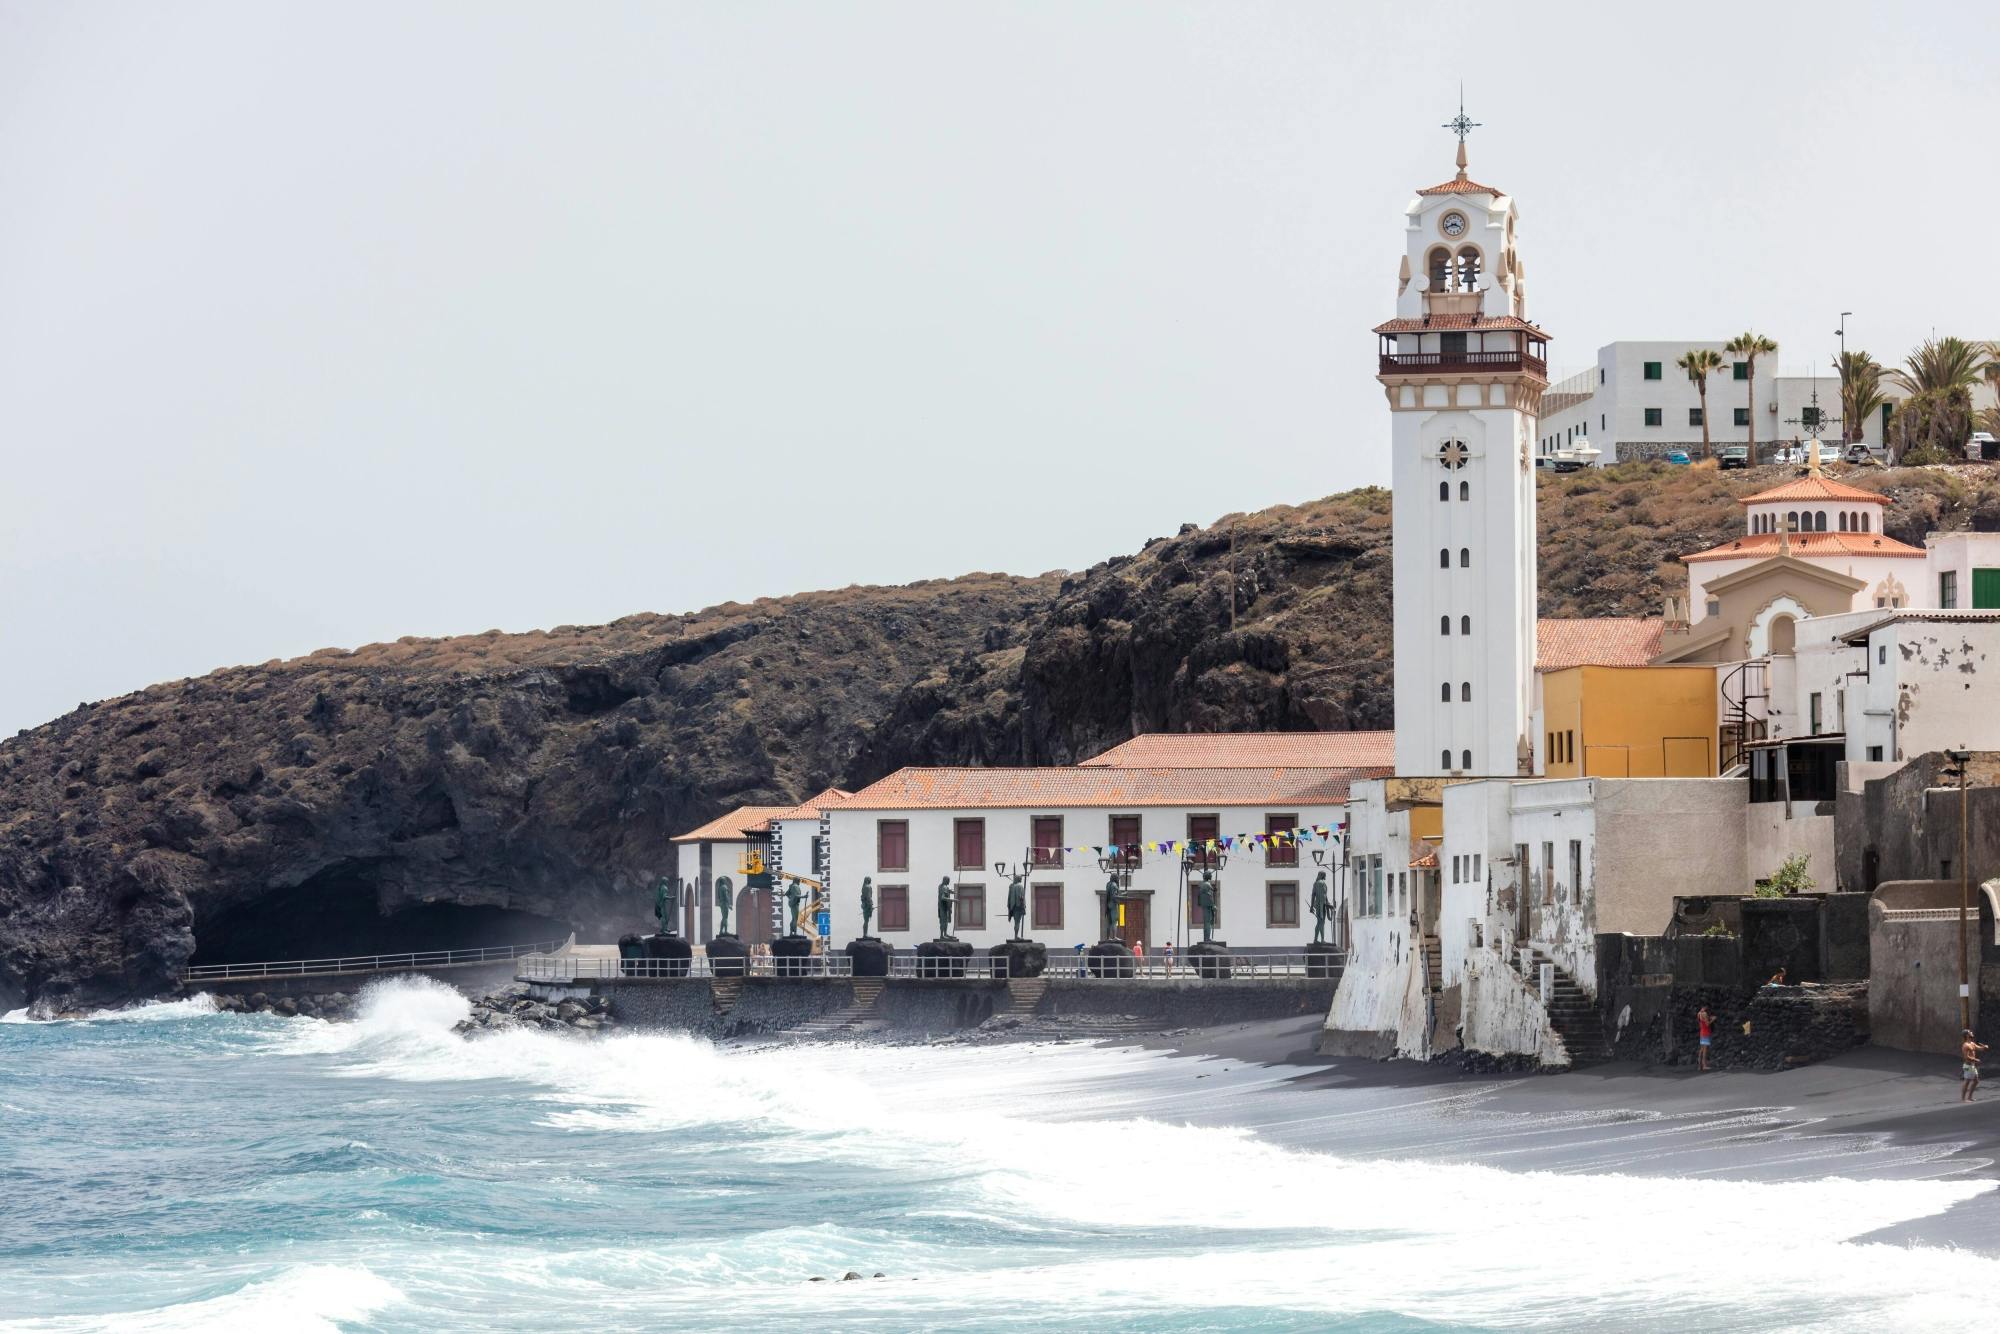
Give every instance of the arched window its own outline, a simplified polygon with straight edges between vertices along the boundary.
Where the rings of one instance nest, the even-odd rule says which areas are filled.
[[[1440,501],[1449,501],[1449,482],[1441,481],[1439,485]]]
[[[1800,530],[1799,525],[1799,516],[1797,511],[1788,511],[1786,515],[1786,525],[1787,531],[1795,532]]]
[[[1440,635],[1449,636],[1451,623],[1449,615],[1443,615],[1440,619]]]
[[[1459,564],[1461,568],[1469,568],[1470,564],[1470,553],[1469,548],[1461,548],[1459,555]]]
[[[1449,682],[1443,682],[1441,685],[1441,702],[1447,703],[1451,702],[1451,688]]]
[[[1827,531],[1828,523],[1827,514],[1823,510],[1816,513],[1816,519],[1815,530],[1821,532]]]
[[[1849,530],[1849,517],[1847,511],[1840,511],[1837,516],[1837,531],[1845,533]]]
[[[1872,516],[1865,512],[1862,516],[1860,532],[1867,533],[1871,531]]]
[[[1450,252],[1442,246],[1432,249],[1427,259],[1427,267],[1429,282],[1429,290],[1437,292],[1449,291],[1452,266]]]
[[[1459,484],[1459,499],[1462,501],[1469,501],[1470,495],[1469,481],[1461,480]]]
[[[1462,762],[1461,766],[1465,771],[1470,771],[1472,767],[1472,752],[1468,749],[1462,752]]]
[[[1471,696],[1471,683],[1468,681],[1461,684],[1461,702],[1470,702]]]
[[[1440,554],[1440,568],[1450,569],[1450,557],[1448,549],[1441,549]]]
[[[1447,747],[1441,753],[1441,769],[1448,770],[1451,768],[1451,753]]]
[[[1471,619],[1469,615],[1462,615],[1460,625],[1460,634],[1469,636],[1471,633]]]

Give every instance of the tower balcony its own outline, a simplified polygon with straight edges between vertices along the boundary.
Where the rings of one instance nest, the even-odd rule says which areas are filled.
[[[1544,359],[1517,349],[1501,350],[1415,351],[1411,352],[1383,351],[1379,357],[1379,373],[1386,374],[1473,371],[1529,372],[1545,378],[1547,373]]]

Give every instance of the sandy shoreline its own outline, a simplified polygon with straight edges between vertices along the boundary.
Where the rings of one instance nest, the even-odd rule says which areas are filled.
[[[2000,1085],[1984,1087],[1973,1104],[1959,1103],[1956,1061],[1866,1047],[1823,1063],[1780,1072],[1696,1072],[1679,1068],[1613,1064],[1558,1074],[1472,1075],[1411,1063],[1319,1056],[1313,1049],[1321,1020],[1298,1017],[1117,1042],[1171,1056],[1119,1091],[1123,1113],[1174,1123],[1238,1127],[1276,1144],[1355,1157],[1478,1163],[1511,1171],[1585,1172],[1779,1182],[1837,1177],[1862,1180],[1969,1178],[2000,1181]],[[2000,1188],[1939,1214],[1868,1235],[1867,1241],[1952,1246],[2000,1257]],[[1088,1097],[1059,1113],[1063,1120],[1093,1115]]]

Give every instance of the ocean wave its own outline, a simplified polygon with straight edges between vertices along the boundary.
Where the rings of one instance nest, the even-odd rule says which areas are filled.
[[[36,1011],[33,1007],[20,1008],[0,1015],[0,1024],[40,1024],[122,1022],[161,1022],[181,1020],[215,1014],[218,1010],[214,996],[204,992],[190,997],[169,1001],[147,1001],[132,1006],[99,1010],[73,1016],[59,1016]]]
[[[0,1330],[12,1334],[67,1334],[84,1331],[133,1334],[263,1334],[277,1329],[292,1334],[338,1334],[344,1325],[367,1319],[402,1299],[401,1290],[364,1267],[312,1264],[291,1268],[228,1290],[183,1300],[149,1310],[112,1312],[0,1322]]]

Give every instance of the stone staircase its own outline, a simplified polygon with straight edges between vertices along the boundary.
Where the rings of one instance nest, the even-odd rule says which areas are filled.
[[[1422,946],[1425,958],[1427,991],[1434,994],[1442,990],[1442,952],[1440,939],[1436,934],[1422,936]]]
[[[1047,989],[1047,979],[1043,977],[1011,978],[1007,980],[1008,999],[1004,1007],[996,1010],[996,1014],[1031,1015],[1035,1013]]]
[[[1539,968],[1546,964],[1553,968],[1553,996],[1545,1007],[1553,1027],[1562,1040],[1574,1067],[1606,1061],[1612,1057],[1603,1035],[1603,1026],[1595,1002],[1585,993],[1572,976],[1541,951],[1535,950],[1531,954],[1538,973],[1526,980],[1530,990],[1539,996]]]
[[[715,1013],[719,1015],[727,1015],[735,1008],[741,993],[743,982],[740,977],[717,977],[710,980],[711,998]]]
[[[852,984],[854,1000],[847,1006],[785,1030],[786,1036],[811,1041],[821,1041],[882,1027],[884,1022],[873,1014],[885,986],[885,978],[855,978]]]

